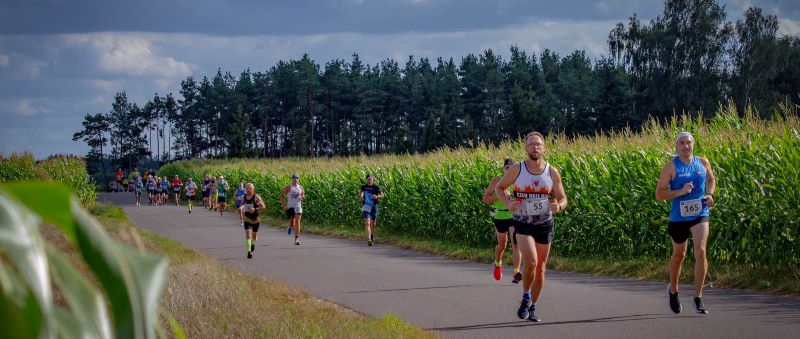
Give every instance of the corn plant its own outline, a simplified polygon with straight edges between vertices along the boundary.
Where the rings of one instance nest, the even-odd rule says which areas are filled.
[[[157,326],[158,303],[168,270],[167,260],[138,252],[110,238],[94,218],[90,216],[72,196],[66,186],[49,183],[17,183],[0,186],[0,259],[0,320],[0,337],[7,338],[155,338]],[[83,261],[99,283],[100,289],[88,279],[59,252],[46,244],[39,230],[41,221],[57,225],[67,238],[82,255]],[[67,306],[54,302],[54,289],[62,294]]]
[[[709,158],[717,175],[717,198],[712,213],[708,252],[716,263],[729,262],[773,268],[788,266],[796,271],[800,265],[800,208],[800,196],[795,188],[800,182],[800,135],[795,111],[773,121],[761,121],[746,113],[741,116],[731,106],[708,121],[702,117],[675,117],[665,125],[650,121],[640,133],[625,130],[603,136],[568,138],[562,135],[548,136],[547,160],[560,170],[570,204],[566,211],[556,217],[555,252],[572,256],[625,258],[634,257],[663,257],[672,251],[667,233],[669,203],[654,200],[654,193],[660,170],[674,156],[675,136],[684,129],[694,133],[696,140],[695,154]],[[332,225],[361,225],[358,191],[366,173],[372,173],[386,193],[386,199],[380,202],[379,227],[389,231],[451,241],[469,246],[493,246],[494,238],[488,207],[481,202],[482,193],[491,178],[501,174],[501,159],[508,157],[520,160],[525,158],[523,140],[516,140],[497,147],[481,146],[471,149],[445,149],[423,155],[391,155],[330,159],[280,159],[226,162],[222,160],[191,161],[173,164],[162,169],[163,174],[199,177],[204,170],[254,184],[268,205],[268,213],[281,216],[277,193],[289,182],[289,174],[297,171],[307,192],[304,208],[306,220]]]

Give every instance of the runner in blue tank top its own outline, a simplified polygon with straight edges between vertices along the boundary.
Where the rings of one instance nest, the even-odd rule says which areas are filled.
[[[676,137],[676,156],[663,167],[656,189],[656,200],[671,200],[670,217],[668,232],[672,239],[673,252],[668,265],[670,280],[667,290],[670,309],[675,313],[679,313],[683,310],[678,297],[678,281],[687,249],[687,240],[691,236],[693,240],[693,249],[695,257],[695,295],[692,306],[697,313],[706,314],[702,293],[704,282],[708,269],[706,247],[709,231],[710,209],[714,204],[714,194],[716,187],[715,175],[708,160],[694,155],[694,139],[691,133],[683,132]]]

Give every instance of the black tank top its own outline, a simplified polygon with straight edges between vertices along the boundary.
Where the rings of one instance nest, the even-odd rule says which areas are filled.
[[[256,195],[257,194],[253,194],[253,195],[249,200],[245,194],[243,201],[244,200],[244,205],[251,204],[252,204],[254,208],[253,207],[254,212],[245,212],[244,215],[249,218],[254,219],[258,217],[259,215],[257,208],[255,199]]]

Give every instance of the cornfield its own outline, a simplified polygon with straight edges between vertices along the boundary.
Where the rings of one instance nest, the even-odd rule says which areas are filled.
[[[94,184],[88,178],[85,162],[80,159],[73,158],[57,157],[42,161],[36,161],[31,154],[26,154],[18,155],[14,154],[6,158],[0,155],[0,183],[23,181],[29,181],[50,180],[62,183],[71,189],[73,194],[79,199],[84,206],[88,206],[94,203],[96,196]]]
[[[712,214],[708,253],[715,263],[735,263],[775,269],[798,269],[800,265],[800,195],[796,188],[800,182],[800,136],[796,111],[772,121],[761,121],[748,114],[741,119],[732,107],[720,112],[712,119],[676,117],[667,125],[650,122],[642,132],[621,131],[607,136],[568,138],[560,135],[548,137],[546,159],[560,170],[570,204],[564,213],[557,215],[554,252],[567,256],[616,258],[647,257],[664,258],[671,250],[667,228],[669,203],[654,200],[654,191],[661,168],[674,155],[674,138],[681,131],[692,131],[696,140],[695,154],[708,158],[717,176],[717,198]],[[269,215],[282,216],[278,198],[281,188],[289,183],[291,173],[298,173],[305,188],[304,219],[324,225],[361,225],[358,191],[366,173],[372,173],[386,193],[386,199],[381,201],[378,225],[385,231],[451,241],[467,246],[492,247],[495,241],[488,207],[481,202],[482,195],[491,178],[500,175],[502,160],[507,157],[520,160],[525,158],[523,140],[497,146],[481,146],[471,149],[445,149],[423,155],[394,155],[350,158],[243,160],[193,160],[171,164],[162,168],[160,175],[202,178],[202,174],[224,175],[231,183],[252,182],[267,204]]]

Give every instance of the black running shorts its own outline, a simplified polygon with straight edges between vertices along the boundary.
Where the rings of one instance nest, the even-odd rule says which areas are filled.
[[[509,231],[509,227],[513,227],[514,224],[513,219],[493,219],[493,222],[497,232],[502,233],[506,233]]]
[[[224,197],[218,196],[217,201],[219,203],[226,203],[226,197]]]
[[[549,244],[552,242],[554,235],[554,225],[552,221],[548,223],[538,225],[526,223],[514,220],[515,238],[519,236],[531,236],[537,244]]]
[[[259,223],[250,223],[246,221],[243,222],[244,228],[246,230],[252,229],[253,232],[258,232],[260,225]]]
[[[691,228],[694,226],[704,222],[709,222],[709,216],[702,216],[694,220],[677,222],[669,222],[668,227],[668,232],[674,242],[678,244],[682,244],[687,241],[691,234]]]
[[[285,211],[287,218],[292,219],[290,218],[294,218],[297,215],[295,211],[295,208],[290,208]]]

